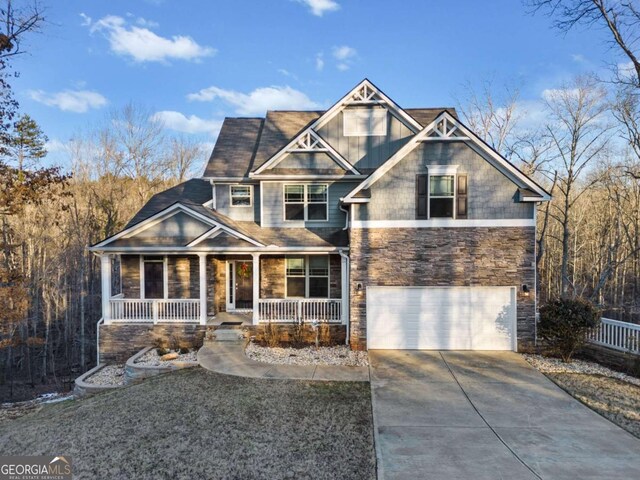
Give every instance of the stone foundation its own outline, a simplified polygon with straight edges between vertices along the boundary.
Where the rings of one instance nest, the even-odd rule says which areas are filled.
[[[206,326],[196,325],[165,325],[121,324],[112,324],[110,325],[100,325],[99,329],[100,341],[99,345],[100,357],[100,362],[109,364],[116,363],[124,363],[130,357],[145,347],[156,346],[159,340],[165,347],[170,347],[174,339],[182,346],[189,348],[202,347]]]
[[[528,348],[535,340],[535,229],[531,227],[498,228],[480,227],[459,228],[430,228],[350,229],[350,323],[350,342],[353,349],[366,349],[366,287],[371,286],[517,286],[517,333],[518,349]],[[530,289],[530,296],[524,296],[520,286],[526,283]],[[363,284],[360,292],[355,288],[358,283]]]

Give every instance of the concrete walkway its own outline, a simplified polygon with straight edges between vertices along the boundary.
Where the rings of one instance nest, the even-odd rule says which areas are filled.
[[[277,365],[258,362],[248,358],[245,354],[243,341],[222,341],[220,342],[212,342],[199,350],[198,355],[198,361],[203,368],[219,373],[230,375],[254,378],[289,379],[327,381],[369,381],[369,367],[323,366]]]
[[[383,479],[545,479],[623,479],[640,478],[640,441],[571,397],[514,353],[502,352],[370,351],[372,396],[378,465],[378,478]]]

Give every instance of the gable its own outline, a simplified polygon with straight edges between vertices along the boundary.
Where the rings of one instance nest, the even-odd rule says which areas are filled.
[[[125,237],[126,238],[172,238],[179,242],[186,243],[201,235],[212,227],[209,225],[182,211],[176,213],[168,217],[149,227]]]
[[[444,110],[434,121],[412,138],[373,173],[361,183],[342,200],[346,203],[361,203],[367,199],[356,199],[360,191],[368,189],[382,178],[400,161],[423,143],[434,142],[463,142],[475,150],[488,162],[495,167],[520,188],[531,189],[538,197],[522,197],[522,201],[548,201],[552,197],[543,188],[517,168],[493,149],[468,128],[448,112]]]
[[[253,244],[245,240],[236,237],[225,232],[223,232],[211,237],[206,239],[202,241],[197,244],[199,248],[233,247],[255,247]]]
[[[345,112],[365,109],[366,107],[351,106],[344,109],[318,130],[319,135],[326,139],[343,157],[362,173],[368,173],[379,167],[392,155],[397,152],[415,133],[393,113],[384,107],[375,107],[386,111],[386,134],[381,136],[346,136],[344,130]]]
[[[498,169],[484,159],[482,155],[465,142],[424,142],[412,151],[396,164],[370,188],[368,202],[357,206],[354,212],[354,221],[411,220],[416,220],[416,176],[434,171],[436,167],[453,167],[458,175],[466,175],[468,188],[467,194],[468,204],[467,218],[471,220],[500,219],[533,219],[534,204],[519,202],[519,187]]]

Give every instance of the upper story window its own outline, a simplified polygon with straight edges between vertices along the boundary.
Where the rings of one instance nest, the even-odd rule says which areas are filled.
[[[428,166],[429,173],[417,175],[416,180],[416,219],[441,218],[448,218],[467,219],[467,175],[456,174],[457,166]]]
[[[252,206],[252,190],[253,190],[251,185],[231,185],[230,190],[231,206],[238,207],[248,207]]]
[[[324,221],[328,220],[328,186],[324,184],[294,184],[284,186],[284,210],[285,220],[294,221]]]
[[[429,207],[430,217],[434,218],[454,218],[454,208],[455,192],[454,188],[455,178],[453,175],[431,175],[429,181]]]
[[[387,111],[383,108],[356,108],[343,111],[343,130],[345,136],[384,136],[387,132]]]

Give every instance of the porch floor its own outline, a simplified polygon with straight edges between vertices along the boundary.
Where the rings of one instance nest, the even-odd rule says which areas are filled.
[[[220,326],[224,322],[242,322],[241,326],[242,325],[252,325],[252,314],[249,312],[244,313],[236,312],[220,312],[214,317],[208,318],[207,325]]]

